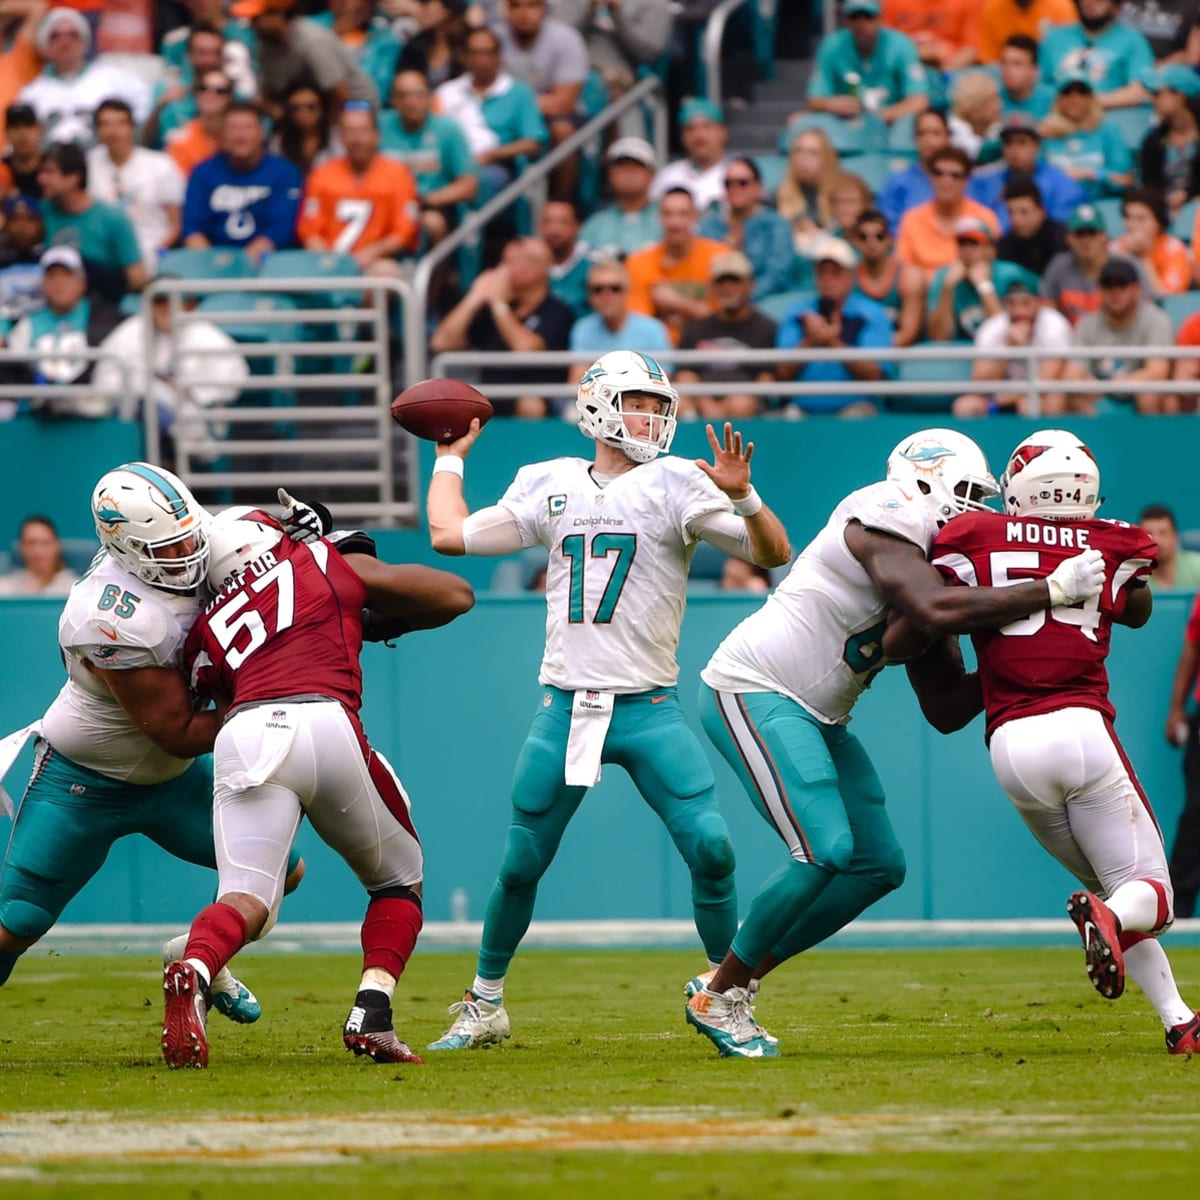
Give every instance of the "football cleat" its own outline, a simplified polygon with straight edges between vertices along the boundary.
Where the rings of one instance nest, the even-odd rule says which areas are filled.
[[[510,1022],[502,1001],[490,1002],[480,998],[468,990],[461,1001],[449,1006],[448,1013],[456,1015],[452,1025],[441,1038],[425,1047],[433,1051],[472,1049],[500,1043],[511,1036]]]
[[[252,992],[226,968],[222,968],[213,979],[211,989],[213,1007],[223,1016],[237,1023],[244,1024],[252,1024],[262,1016],[262,1006]]]
[[[357,1056],[365,1055],[377,1063],[403,1063],[420,1064],[424,1061],[398,1038],[393,1028],[392,1011],[391,1007],[370,1007],[359,1004],[357,997],[355,1005],[351,1010],[343,1027],[343,1040],[346,1048]]]
[[[1189,1058],[1194,1054],[1200,1053],[1200,1011],[1189,1020],[1166,1031],[1165,1038],[1168,1053]]]
[[[1067,902],[1067,910],[1079,932],[1085,949],[1087,973],[1094,987],[1105,998],[1115,1000],[1123,994],[1125,983],[1123,956],[1119,941],[1120,929],[1116,917],[1104,902],[1091,892],[1081,890],[1072,893]]]
[[[206,986],[193,966],[183,960],[167,965],[164,971],[165,1014],[161,1046],[164,1060],[170,1068],[208,1068],[208,1045],[206,1033],[206,1020],[209,1004]]]
[[[708,987],[717,971],[711,969],[688,980],[684,987],[685,997],[690,1000],[696,993]],[[756,998],[761,985],[761,980],[751,978],[747,986],[748,995],[752,1005],[750,1012],[754,1013],[753,1002]],[[761,1035],[770,1045],[778,1045],[779,1039],[760,1027]]]
[[[755,1021],[747,988],[733,987],[722,993],[714,993],[703,987],[689,998],[685,1011],[687,1022],[711,1040],[722,1057],[771,1058],[780,1056],[777,1045]]]

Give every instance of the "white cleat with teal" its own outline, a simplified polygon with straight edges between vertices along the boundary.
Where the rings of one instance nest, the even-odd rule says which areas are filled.
[[[708,987],[716,973],[714,969],[690,978],[684,986],[685,997],[689,1000],[700,991]],[[753,1002],[757,995],[760,985],[760,981],[752,978],[747,989],[748,996],[751,1003],[751,1013],[754,1017]],[[759,1026],[759,1035],[772,1046],[778,1045],[779,1039]]]
[[[494,1003],[480,998],[469,990],[462,1000],[450,1006],[448,1010],[456,1018],[443,1037],[425,1047],[430,1051],[474,1049],[500,1043],[511,1036],[510,1022],[502,1000]]]
[[[689,997],[685,1012],[688,1023],[711,1040],[722,1057],[759,1058],[779,1057],[779,1051],[774,1041],[754,1020],[748,989],[735,987],[719,994],[702,987]]]
[[[211,995],[213,1006],[221,1015],[235,1022],[243,1024],[251,1024],[259,1020],[262,1014],[262,1008],[260,1003],[251,991],[226,968],[222,968],[214,978],[211,985]]]

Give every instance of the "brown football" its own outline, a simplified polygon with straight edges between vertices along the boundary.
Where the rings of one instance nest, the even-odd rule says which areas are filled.
[[[493,414],[493,407],[489,400],[475,388],[459,380],[448,378],[434,378],[419,382],[399,394],[391,404],[391,416],[399,426],[415,436],[447,444],[467,434],[472,419],[478,418],[482,426]]]

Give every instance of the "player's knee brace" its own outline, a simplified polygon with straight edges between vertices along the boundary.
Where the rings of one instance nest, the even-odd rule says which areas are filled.
[[[499,881],[504,887],[517,888],[537,883],[544,873],[552,856],[546,852],[530,830],[520,827],[511,827],[506,841],[504,853],[498,874]]]

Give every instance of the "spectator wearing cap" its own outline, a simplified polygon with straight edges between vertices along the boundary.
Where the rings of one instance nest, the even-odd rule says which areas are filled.
[[[570,332],[569,349],[590,354],[588,361],[571,364],[568,375],[570,383],[578,383],[592,361],[611,350],[633,350],[649,354],[663,361],[663,355],[672,349],[669,332],[660,320],[631,310],[629,306],[630,278],[624,264],[616,258],[602,257],[590,261],[587,274],[587,291],[591,312],[575,321]]]
[[[978,0],[883,0],[881,16],[884,26],[900,31],[912,39],[922,62],[936,72],[954,73],[977,62],[978,24]]]
[[[1110,259],[1108,233],[1103,216],[1093,203],[1087,202],[1076,207],[1067,224],[1068,249],[1051,260],[1042,278],[1041,293],[1043,300],[1054,306],[1076,327],[1084,314],[1097,310],[1101,301],[1098,281],[1101,270]]]
[[[181,226],[181,214],[186,182],[175,162],[167,154],[135,145],[135,132],[131,110],[122,100],[105,100],[97,109],[95,118],[98,144],[87,152],[88,191],[96,200],[119,207],[129,219],[138,241],[148,278],[156,274],[160,253],[178,242]]]
[[[73,246],[59,245],[46,250],[41,259],[43,306],[18,319],[7,338],[8,348],[15,352],[35,352],[40,356],[29,364],[14,364],[13,369],[23,381],[39,384],[81,384],[90,381],[95,361],[79,356],[81,344],[97,348],[120,320],[116,310],[102,301],[88,296],[88,280],[80,253]],[[32,398],[29,405],[35,415],[55,416],[104,417],[111,413],[115,404],[112,395],[43,396]]]
[[[1141,183],[1163,192],[1172,217],[1191,198],[1200,195],[1200,75],[1190,66],[1179,63],[1168,65],[1148,74],[1143,81],[1153,96],[1155,114],[1160,122],[1145,135],[1139,152],[1138,173]]]
[[[1145,104],[1150,97],[1140,81],[1145,71],[1154,66],[1154,55],[1149,43],[1143,35],[1118,19],[1120,6],[1117,0],[1077,0],[1080,21],[1050,29],[1041,40],[1039,55],[1042,71],[1051,76],[1081,72],[1088,76],[1101,105],[1104,109]]]
[[[978,34],[979,60],[986,64],[1002,62],[1005,47],[1016,37],[1033,44],[1035,57],[1038,41],[1054,26],[1074,23],[1078,18],[1078,12],[1072,0],[984,0],[980,10]]]
[[[547,15],[546,0],[503,0],[502,19],[495,27],[501,42],[502,65],[509,74],[529,86],[536,95],[538,107],[549,130],[553,146],[565,141],[586,118],[580,101],[589,71],[588,49],[579,31],[563,21]],[[570,198],[574,193],[578,172],[578,155],[572,155],[552,172],[552,191],[560,198]]]
[[[598,254],[613,257],[625,256],[660,239],[662,234],[657,205],[649,198],[656,165],[653,147],[642,138],[622,137],[614,141],[606,153],[607,183],[613,202],[589,216],[580,231],[580,239]]]
[[[0,0],[0,113],[9,108],[22,88],[39,75],[42,65],[36,46],[37,27],[47,11],[45,0]],[[0,146],[7,140],[5,123],[0,122]]]
[[[693,98],[686,101],[680,109],[679,122],[685,157],[671,162],[658,171],[651,186],[651,196],[658,201],[670,190],[682,187],[691,192],[698,213],[703,213],[712,205],[718,205],[724,197],[725,156],[728,133],[721,108],[707,99]]]
[[[854,291],[856,259],[852,247],[840,238],[827,237],[815,250],[816,297],[791,306],[780,318],[776,347],[830,350],[887,348],[893,344],[891,324],[881,306]],[[891,364],[874,361],[817,361],[800,365],[780,364],[776,371],[780,379],[795,378],[803,382],[828,383],[855,381],[867,385],[885,379],[891,372]],[[875,415],[879,408],[877,400],[866,394],[838,393],[791,396],[788,402],[799,413],[833,413],[848,417]]]
[[[1054,257],[1068,249],[1065,223],[1052,220],[1045,210],[1040,189],[1032,178],[1017,176],[1004,185],[1003,202],[1006,211],[1008,231],[998,240],[996,250],[998,259],[1014,263],[1040,277]]]
[[[670,330],[673,344],[677,344],[683,328],[688,321],[708,315],[713,307],[709,288],[712,260],[730,249],[724,244],[697,235],[698,216],[692,193],[682,186],[668,192],[659,200],[659,217],[663,232],[663,239],[630,255],[626,261],[632,284],[630,306],[634,310],[658,317]]]
[[[265,134],[257,105],[248,101],[235,101],[229,106],[222,129],[220,153],[197,166],[189,178],[185,194],[182,227],[183,244],[190,249],[233,245],[244,249],[257,267],[266,253],[293,246],[302,187],[300,172],[292,163],[265,150]]]
[[[463,52],[467,70],[437,87],[435,93],[438,110],[458,123],[479,166],[483,186],[482,201],[499,192],[522,170],[525,163],[540,154],[551,138],[531,87],[502,70],[500,40],[490,28],[478,28],[466,34]]]
[[[55,142],[76,142],[89,146],[93,140],[91,115],[103,99],[114,98],[124,100],[131,108],[139,124],[147,118],[150,105],[150,89],[135,73],[101,62],[88,60],[92,37],[88,20],[72,8],[58,7],[50,10],[38,26],[36,42],[38,51],[44,61],[43,71],[19,91],[18,100],[35,108],[48,140]]]
[[[97,201],[88,191],[89,173],[84,151],[76,144],[56,143],[47,150],[39,174],[43,197],[42,211],[47,246],[69,245],[75,247],[83,257],[90,287],[115,305],[128,292],[141,292],[149,278],[135,231],[128,217],[119,207]]]
[[[917,115],[914,124],[914,138],[917,156],[915,161],[901,169],[890,172],[877,197],[877,206],[887,219],[890,231],[895,233],[904,214],[909,210],[932,199],[934,193],[930,171],[932,155],[950,144],[950,132],[946,115],[940,110],[930,109]]]
[[[972,362],[971,380],[975,384],[984,385],[998,381],[1025,381],[1029,379],[1029,362],[1016,358],[986,358],[986,354],[1001,349],[1031,348],[1059,352],[1064,357],[1039,359],[1034,362],[1034,377],[1041,386],[1060,379],[1072,344],[1072,326],[1060,313],[1041,304],[1036,290],[1024,279],[1013,279],[1004,290],[1002,310],[983,321],[972,340],[979,355]],[[1063,396],[1043,394],[1035,405],[1027,392],[991,392],[984,386],[977,392],[968,393],[954,399],[951,411],[957,417],[973,417],[1004,413],[1033,416],[1043,411],[1063,411]]]
[[[699,228],[700,235],[742,251],[752,266],[753,300],[787,291],[792,277],[794,252],[791,224],[764,203],[761,174],[755,161],[746,155],[729,159],[725,169],[725,199],[719,210],[711,209],[702,218]]]
[[[1192,285],[1192,265],[1186,245],[1169,232],[1169,216],[1164,198],[1155,188],[1133,187],[1127,190],[1122,202],[1124,232],[1113,241],[1112,252],[1134,260],[1138,264],[1149,296],[1155,300],[1167,294],[1179,294],[1190,290]]]
[[[957,225],[967,217],[981,221],[993,237],[999,236],[999,222],[992,210],[965,195],[971,163],[969,158],[961,148],[948,144],[930,157],[930,171],[934,194],[931,200],[910,209],[901,219],[897,239],[897,255],[901,261],[919,267],[929,279],[939,267],[947,266],[958,258]]]
[[[1056,93],[1054,87],[1042,79],[1038,59],[1038,44],[1034,37],[1023,34],[1013,34],[1002,43],[998,65],[1002,114],[1024,113],[1039,122],[1047,116],[1052,108]],[[1069,0],[1065,10],[1069,19],[1073,19],[1075,11]]]
[[[932,340],[972,340],[984,320],[1002,312],[1001,298],[1014,281],[1020,281],[1035,293],[1038,286],[1037,278],[1014,264],[996,260],[993,231],[981,220],[973,216],[960,219],[955,228],[957,254],[954,261],[934,273],[928,292],[926,327]]]
[[[859,216],[850,232],[850,239],[859,256],[855,279],[855,290],[883,307],[892,325],[894,346],[911,346],[921,337],[924,330],[926,285],[922,272],[914,266],[901,263],[895,254],[894,243],[885,217],[878,210],[868,209]]]
[[[236,0],[229,8],[229,15],[248,20],[259,43],[259,100],[265,112],[275,121],[283,115],[285,98],[291,88],[302,82],[316,86],[326,97],[332,113],[336,116],[347,101],[357,99],[377,106],[379,99],[374,85],[350,51],[334,32],[309,18],[298,16],[294,10],[295,0]]]
[[[44,229],[38,199],[16,194],[3,202],[4,226],[0,234],[0,344],[3,344],[3,336],[19,318],[41,306],[42,301],[40,257],[44,251]]]
[[[42,142],[42,126],[33,107],[25,104],[13,104],[6,111],[6,120],[10,150],[0,161],[0,192],[13,192],[40,198],[41,190],[38,175],[43,157]]]
[[[1038,128],[1043,138],[1043,151],[1046,161],[1059,168],[1083,187],[1089,200],[1118,194],[1132,182],[1132,157],[1123,137],[1113,123],[1104,121],[1104,107],[1089,74],[1083,69],[1073,69],[1060,76],[1054,108]]]
[[[827,112],[851,121],[868,112],[888,124],[922,111],[929,106],[928,83],[915,43],[903,33],[882,26],[880,0],[845,0],[842,9],[847,27],[826,34],[820,42],[808,86],[808,100],[811,111]]]
[[[1152,355],[1154,350],[1173,344],[1173,332],[1168,314],[1143,297],[1140,275],[1134,263],[1125,258],[1110,258],[1099,272],[1100,308],[1081,317],[1075,331],[1076,348],[1111,348],[1122,351],[1098,358],[1081,358],[1070,361],[1064,370],[1063,379],[1085,382],[1140,384],[1166,381],[1170,375],[1170,360]],[[1167,407],[1167,397],[1160,392],[1067,395],[1065,411],[1084,415],[1132,409],[1140,414],[1157,415]],[[1123,352],[1129,348],[1145,348],[1147,355],[1127,357]]]
[[[1000,133],[1002,156],[1000,161],[974,170],[966,192],[971,198],[988,207],[996,214],[1003,232],[1008,230],[1008,215],[1003,199],[1004,189],[1009,182],[1020,177],[1032,179],[1038,186],[1044,208],[1054,220],[1065,221],[1076,206],[1086,199],[1082,186],[1057,167],[1041,159],[1041,137],[1032,116],[1024,113],[1013,113],[1004,120]]]
[[[467,18],[468,0],[422,0],[415,7],[416,33],[402,47],[395,71],[419,70],[425,74],[434,88],[461,74],[467,67],[465,56],[465,40],[470,28]]]
[[[550,200],[543,205],[538,221],[538,235],[545,243],[551,252],[550,292],[570,308],[574,317],[579,318],[589,311],[587,280],[590,251],[588,246],[579,239],[580,222],[576,206],[568,201]]]
[[[711,285],[715,308],[712,314],[687,322],[680,339],[679,349],[711,352],[713,361],[698,366],[678,368],[673,374],[677,383],[727,383],[772,382],[776,376],[768,364],[748,364],[739,361],[741,351],[775,348],[778,329],[774,321],[754,307],[755,273],[750,259],[740,251],[734,250],[714,258],[710,267]],[[681,409],[707,420],[718,420],[757,416],[763,407],[763,397],[747,393],[681,396]]]
[[[421,223],[426,247],[437,244],[458,224],[464,209],[477,198],[479,181],[473,157],[461,128],[450,118],[432,111],[429,78],[422,72],[411,68],[397,73],[391,85],[391,107],[378,115],[382,153],[403,162],[415,176],[421,207]]]

